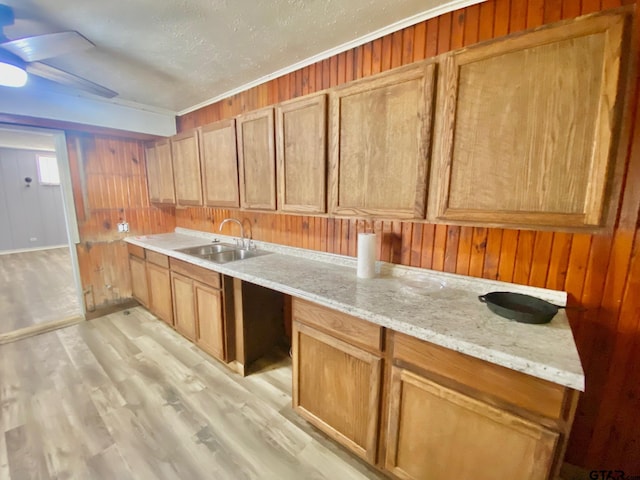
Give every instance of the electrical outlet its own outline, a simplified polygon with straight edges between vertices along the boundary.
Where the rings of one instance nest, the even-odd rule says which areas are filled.
[[[127,232],[129,232],[129,226],[128,222],[120,222],[122,223],[118,223],[118,232],[122,233]]]

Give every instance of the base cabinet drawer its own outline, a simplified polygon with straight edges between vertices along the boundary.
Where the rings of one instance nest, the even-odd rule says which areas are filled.
[[[298,413],[311,423],[364,459],[374,463],[376,458],[382,367],[382,359],[378,356],[368,352],[299,322],[293,322],[293,406]]]
[[[447,480],[455,478],[463,479],[486,480],[518,479],[523,480],[544,480],[549,478],[559,434],[542,426],[445,387],[402,368],[393,367],[390,394],[385,468],[401,479],[412,479]]]

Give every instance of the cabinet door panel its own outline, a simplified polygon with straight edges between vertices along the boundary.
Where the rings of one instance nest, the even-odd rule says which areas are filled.
[[[155,157],[157,164],[157,172],[154,173],[159,177],[158,203],[175,204],[176,200],[175,193],[173,164],[172,157],[171,144],[169,140],[157,141],[155,148]]]
[[[377,439],[377,425],[379,416],[380,382],[382,362],[381,358],[357,348],[298,322],[293,322],[293,345],[294,407],[302,416],[336,440],[351,449],[355,453],[371,462],[375,462]]]
[[[171,272],[171,277],[173,300],[174,321],[176,330],[194,342],[196,336],[196,315],[195,302],[193,288],[193,281],[187,277]]]
[[[620,14],[607,14],[539,30],[500,42],[452,53],[443,63],[442,79],[439,83],[438,112],[442,112],[441,121],[436,122],[434,162],[430,192],[430,208],[432,220],[529,227],[542,226],[578,227],[604,225],[606,218],[606,192],[620,187],[611,184],[616,154],[612,141],[619,118],[622,94],[617,97],[625,16]]]
[[[283,211],[309,213],[321,213],[326,211],[326,155],[327,151],[326,116],[326,95],[322,94],[309,97],[305,97],[281,104],[277,107],[276,114],[278,181],[278,209]]]
[[[156,157],[156,150],[155,145],[145,146],[145,156],[147,172],[147,179],[149,198],[151,203],[160,203],[161,179],[161,172],[159,171],[158,160]]]
[[[430,148],[431,117],[434,83],[435,64],[420,64],[338,89],[330,93],[330,213],[352,215],[390,215],[401,218],[424,217],[427,167]]]
[[[176,199],[178,204],[183,205],[202,205],[202,197],[201,176],[198,137],[197,130],[186,132],[176,136],[171,139],[175,182]]]
[[[149,307],[152,312],[161,319],[170,325],[173,325],[173,311],[170,274],[168,269],[159,266],[152,263],[147,263],[147,269],[149,292]]]
[[[208,353],[221,360],[225,360],[224,327],[222,308],[222,292],[200,283],[195,282],[194,287],[198,324],[196,344]]]
[[[276,206],[275,153],[274,126],[274,118],[273,107],[265,109],[243,115],[237,118],[237,129],[238,155],[240,171],[240,192],[241,204],[242,208],[275,210]]]
[[[140,258],[130,255],[129,257],[131,274],[132,288],[132,296],[136,299],[143,305],[148,307],[149,303],[149,297],[146,267],[146,262]]]
[[[508,478],[517,478],[523,480],[542,480],[548,478],[559,434],[509,413],[495,408],[418,376],[404,369],[393,367],[389,409],[389,421],[385,467],[400,479],[413,479],[448,480],[454,478],[472,478],[476,480],[500,480]]]
[[[238,168],[235,119],[230,119],[202,127],[200,135],[200,150],[202,159],[203,191],[205,205],[209,206],[232,207],[239,207]]]

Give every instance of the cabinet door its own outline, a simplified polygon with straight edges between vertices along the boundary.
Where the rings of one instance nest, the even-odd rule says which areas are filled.
[[[431,119],[435,65],[422,63],[368,79],[334,90],[330,95],[329,121],[330,125],[329,146],[329,191],[330,213],[349,215],[382,215],[400,218],[424,217],[425,208],[428,159],[430,148]]]
[[[173,137],[171,141],[172,149],[175,184],[176,200],[179,205],[202,205],[202,195],[198,133],[196,129]]]
[[[239,185],[235,119],[221,121],[201,128],[200,135],[200,148],[202,171],[202,178],[204,202],[206,206],[233,207],[239,207]]]
[[[194,291],[197,315],[197,333],[196,342],[198,346],[211,355],[221,360],[225,360],[224,326],[222,308],[222,291],[194,281]]]
[[[274,129],[274,118],[273,107],[242,115],[237,118],[237,131],[238,154],[240,173],[240,189],[241,207],[249,209],[258,209],[275,210],[276,206],[275,154]]]
[[[158,203],[171,204],[175,204],[176,200],[175,197],[174,176],[172,156],[171,145],[169,139],[156,142],[155,149],[155,158],[157,166],[155,170],[152,168],[153,174],[157,177],[154,181],[157,187]]]
[[[171,278],[173,302],[174,325],[177,331],[194,342],[196,336],[196,316],[195,301],[193,287],[193,281],[189,278],[171,271]]]
[[[623,95],[618,95],[621,59],[625,15],[608,13],[539,30],[498,42],[454,52],[444,61],[439,86],[437,111],[443,115],[436,123],[429,209],[431,221],[531,228],[542,226],[565,227],[597,227],[606,223],[608,198],[617,205],[619,181],[610,183],[621,165],[614,166],[616,155],[615,134]]]
[[[171,283],[169,270],[152,263],[147,263],[147,270],[149,294],[149,309],[157,316],[168,324],[173,326],[173,313],[172,304]]]
[[[156,157],[156,150],[155,145],[149,145],[145,147],[145,157],[147,172],[147,179],[149,198],[151,203],[160,203],[161,179],[160,172],[158,166],[158,161]]]
[[[146,267],[146,262],[140,258],[130,255],[129,259],[131,275],[132,289],[132,294],[135,299],[145,306],[149,306],[149,297]]]
[[[380,394],[380,383],[382,363],[381,358],[296,321],[293,321],[293,406],[301,416],[358,455],[375,464],[377,443]]]
[[[289,212],[312,213],[322,213],[326,211],[326,154],[327,150],[326,111],[326,94],[321,94],[290,101],[279,105],[276,110],[278,193],[278,209]]]
[[[548,478],[559,434],[536,424],[444,387],[401,368],[393,367],[389,407],[389,420],[385,468],[401,479],[417,479],[442,480],[470,478],[477,480],[500,480],[509,478],[525,480],[542,480]]]

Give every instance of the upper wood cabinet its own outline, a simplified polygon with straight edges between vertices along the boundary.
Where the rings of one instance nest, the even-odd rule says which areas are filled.
[[[275,148],[274,131],[274,111],[273,106],[242,115],[237,118],[237,142],[240,176],[240,191],[241,207],[249,209],[255,209],[276,210]]]
[[[175,204],[175,194],[172,159],[171,144],[169,139],[159,141],[152,145],[148,145],[145,149],[147,169],[147,176],[150,200],[152,203]]]
[[[334,214],[391,216],[398,218],[424,217],[428,160],[429,155],[435,64],[424,63],[399,69],[338,88],[330,93],[329,120],[329,211]]]
[[[593,228],[605,225],[611,219],[619,192],[616,134],[620,114],[626,65],[622,58],[628,10],[620,10],[557,24],[500,41],[454,52],[444,59],[438,86],[438,99],[429,203],[430,221],[529,228],[546,227]]]
[[[221,121],[202,127],[200,131],[200,149],[202,172],[202,181],[204,201],[205,206],[230,207],[239,207],[238,170],[238,163],[236,137],[236,128],[235,119]]]
[[[200,160],[198,134],[198,130],[192,130],[180,134],[173,137],[171,141],[175,183],[176,199],[178,205],[203,205],[201,179]]]
[[[304,97],[280,104],[276,107],[277,157],[277,180],[278,210],[301,213],[322,213],[326,211],[326,165],[327,161],[326,94],[321,94]]]
[[[149,196],[150,201],[155,203],[159,202],[161,181],[160,176],[160,172],[156,156],[156,149],[155,144],[150,144],[145,146],[145,154],[147,174],[147,180]]]

